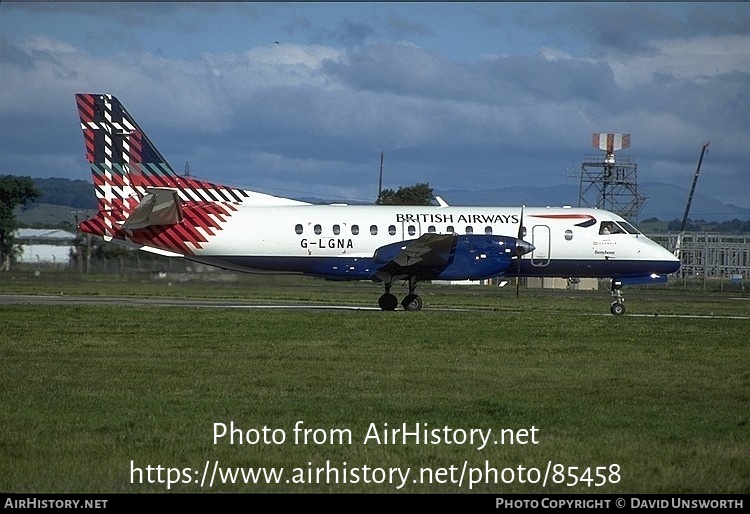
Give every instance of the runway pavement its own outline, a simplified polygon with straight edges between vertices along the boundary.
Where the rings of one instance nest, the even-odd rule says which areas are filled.
[[[261,304],[236,300],[204,299],[156,298],[97,296],[46,295],[31,295],[7,294],[0,296],[0,305],[17,304],[73,305],[117,305],[140,306],[177,306],[188,307],[254,309],[319,309],[342,310],[381,310],[377,307],[298,304],[294,305],[274,304]]]
[[[264,304],[239,300],[166,298],[126,297],[108,296],[38,295],[8,294],[0,294],[0,305],[110,305],[180,307],[246,309],[318,310],[380,311],[382,310],[377,306],[328,305],[294,304]],[[750,315],[746,316],[679,315],[665,314],[631,314],[627,313],[623,316],[656,317],[703,318],[714,319],[745,319],[750,320]],[[435,307],[425,307],[424,310],[443,311],[473,311],[478,309]],[[721,301],[733,301],[748,302],[750,298],[742,297],[723,297]],[[612,316],[608,312],[591,314],[595,315]]]

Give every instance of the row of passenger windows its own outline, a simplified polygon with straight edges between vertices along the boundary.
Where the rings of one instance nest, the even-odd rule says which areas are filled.
[[[601,222],[599,234],[613,234],[622,233],[639,234],[639,231],[626,222],[620,222],[624,229],[619,226],[615,223],[610,221]],[[417,232],[416,226],[412,225],[407,225],[407,234],[413,237]],[[323,229],[320,224],[313,225],[313,231],[315,235],[322,235]],[[350,229],[352,235],[357,235],[361,232],[359,225],[353,224]],[[333,224],[332,229],[334,235],[341,235],[341,226],[337,224]],[[388,234],[392,236],[396,235],[397,230],[395,225],[388,225]],[[295,229],[296,234],[301,235],[305,232],[302,224],[296,224]],[[370,235],[377,235],[379,230],[377,225],[370,225]],[[473,226],[469,225],[465,227],[465,234],[474,234]],[[483,229],[485,234],[491,235],[493,231],[491,226],[487,226]],[[565,234],[566,241],[572,239],[572,231],[567,230]],[[446,233],[455,233],[455,227],[450,225],[446,229]],[[429,233],[436,233],[436,226],[430,225],[427,231]],[[526,237],[526,227],[522,228],[522,236]]]
[[[315,224],[313,228],[314,235],[320,235],[324,232],[321,224]],[[417,228],[413,225],[407,225],[407,232],[411,237],[417,234]],[[341,226],[335,223],[332,227],[332,231],[334,235],[341,235]],[[360,227],[356,224],[351,226],[351,235],[357,235],[360,233]],[[396,235],[397,230],[395,225],[388,225],[388,234],[392,236]],[[296,234],[301,235],[304,233],[304,226],[298,223],[295,227]],[[371,225],[369,229],[371,235],[377,235],[379,230],[377,225]],[[492,226],[486,226],[484,230],[484,234],[493,234]],[[427,231],[429,233],[437,233],[436,226],[430,225]],[[465,233],[470,234],[474,233],[473,226],[466,226]],[[447,234],[456,232],[453,226],[449,226],[446,229]]]

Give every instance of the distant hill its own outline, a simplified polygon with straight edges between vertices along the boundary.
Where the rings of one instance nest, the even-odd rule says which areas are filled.
[[[61,178],[48,178],[44,179],[34,179],[35,184],[42,194],[34,203],[37,204],[46,204],[61,205],[79,209],[96,209],[97,202],[93,186],[90,181],[82,180],[73,180]]]
[[[16,219],[21,227],[56,228],[72,228],[75,224],[76,216],[81,220],[85,218],[86,213],[95,211],[97,207],[97,201],[91,182],[83,180],[73,180],[61,178],[35,178],[34,183],[42,194],[37,200],[21,207],[16,210]]]
[[[461,190],[434,190],[435,194],[441,196],[448,204],[461,205],[516,205],[539,206],[560,206],[565,205],[578,206],[579,185],[566,184],[550,187],[511,187],[479,191]],[[639,220],[657,217],[662,220],[682,219],[689,192],[675,185],[653,182],[639,184],[639,192],[648,199],[639,214]],[[750,209],[723,203],[707,195],[695,193],[689,213],[689,219],[721,222],[735,219],[746,220],[750,219]]]

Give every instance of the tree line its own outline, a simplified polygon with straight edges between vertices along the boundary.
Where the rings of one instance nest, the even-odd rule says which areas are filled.
[[[31,177],[22,177],[5,175],[0,177],[0,271],[8,270],[12,260],[19,250],[15,243],[14,234],[19,227],[14,212],[19,205],[23,205],[38,198],[41,194]]]

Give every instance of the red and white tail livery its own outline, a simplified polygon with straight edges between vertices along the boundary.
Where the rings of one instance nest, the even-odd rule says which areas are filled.
[[[178,176],[121,103],[110,94],[75,94],[87,153],[98,200],[98,213],[79,225],[81,230],[117,243],[167,256],[180,257],[226,269],[256,273],[301,274],[337,280],[371,280],[383,284],[385,290],[378,302],[382,310],[395,310],[400,304],[390,288],[396,281],[406,281],[409,291],[400,303],[406,311],[419,311],[424,303],[415,290],[420,280],[472,280],[501,277],[592,277],[612,279],[612,314],[623,314],[624,302],[620,288],[625,284],[662,282],[680,267],[678,259],[616,214],[598,209],[450,206],[441,200],[438,206],[320,205]]]

